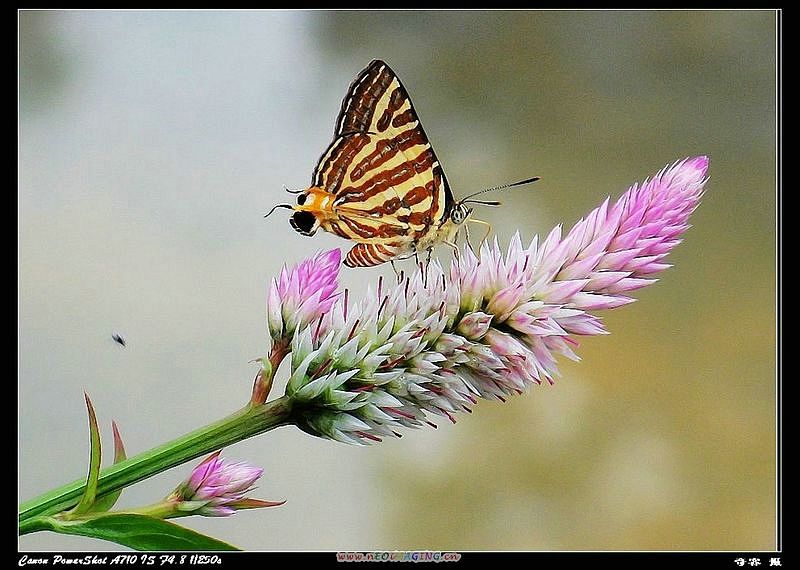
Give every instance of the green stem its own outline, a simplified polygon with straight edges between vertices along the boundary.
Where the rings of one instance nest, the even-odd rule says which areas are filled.
[[[285,396],[267,403],[258,405],[248,405],[228,417],[167,443],[103,469],[100,474],[97,490],[97,497],[118,490],[188,461],[291,422],[291,401]],[[36,517],[57,513],[72,507],[78,503],[86,485],[86,479],[82,478],[21,504],[19,514],[19,526],[20,534],[42,530],[36,522]]]
[[[124,511],[126,513],[138,514],[163,519],[174,517],[185,516],[192,514],[193,513],[182,513],[177,511],[175,502],[164,501],[163,502],[135,509]]]
[[[39,531],[48,530],[50,529],[50,525],[46,521],[44,518],[34,518],[25,521],[21,521],[19,527],[19,534],[22,535]]]
[[[254,383],[250,404],[252,406],[263,404],[266,400],[271,390],[274,376],[284,357],[291,352],[289,345],[289,339],[282,339],[275,342],[272,347],[268,358],[262,360],[262,368],[256,376]]]

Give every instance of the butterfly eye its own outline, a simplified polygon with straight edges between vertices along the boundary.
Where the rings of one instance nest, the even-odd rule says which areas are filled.
[[[316,229],[316,218],[309,212],[302,211],[300,212],[295,212],[289,220],[291,226],[300,234],[308,236],[313,235]]]
[[[458,204],[453,210],[451,214],[451,219],[453,223],[458,224],[463,223],[466,217],[467,213],[466,208],[462,204]]]
[[[297,201],[298,205],[302,205],[306,202],[307,196],[306,194],[299,194],[297,198]]]

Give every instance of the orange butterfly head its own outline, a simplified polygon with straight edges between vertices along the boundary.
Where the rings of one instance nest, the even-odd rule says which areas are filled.
[[[293,229],[302,235],[313,236],[320,227],[328,220],[336,217],[333,208],[335,196],[318,187],[313,186],[305,190],[299,191],[286,190],[297,195],[296,204],[279,204],[272,208],[264,217],[268,216],[279,208],[290,209],[295,211],[288,220]]]

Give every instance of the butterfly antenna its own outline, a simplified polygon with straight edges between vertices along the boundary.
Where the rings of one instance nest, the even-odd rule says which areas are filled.
[[[292,210],[294,209],[292,205],[286,204],[279,204],[275,206],[268,212],[268,213],[264,215],[264,219],[265,218],[272,214],[276,209],[283,208]]]
[[[471,203],[495,207],[501,205],[501,202],[492,200],[493,201],[485,200],[479,200],[465,199],[460,202],[463,203]]]
[[[292,190],[288,188],[288,187],[284,185],[283,188],[287,193],[294,194],[299,194],[303,192],[303,190]]]
[[[468,201],[485,205],[494,206],[500,205],[500,203],[496,201],[486,201],[470,200],[470,198],[485,193],[523,185],[538,181],[541,177],[534,177],[512,183],[510,183],[496,186],[481,190],[467,196],[459,202],[464,203]]]

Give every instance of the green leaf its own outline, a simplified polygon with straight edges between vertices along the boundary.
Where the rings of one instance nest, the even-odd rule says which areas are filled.
[[[139,514],[121,514],[104,515],[88,520],[76,520],[66,521],[51,517],[43,520],[41,526],[58,533],[80,535],[110,541],[136,550],[155,551],[202,551],[239,550],[235,546],[167,521]]]
[[[90,511],[95,502],[98,483],[101,459],[101,447],[99,431],[96,415],[91,401],[88,394],[84,393],[88,414],[90,434],[90,454],[89,469],[86,486],[79,503],[68,514],[70,517],[84,514]]]
[[[112,420],[112,428],[114,440],[114,449],[115,453],[114,460],[114,464],[118,463],[126,459],[127,455],[124,446],[119,430],[115,421]]]
[[[107,512],[114,506],[122,493],[122,489],[98,497],[88,512]],[[116,422],[112,420],[112,427],[114,442],[114,465],[126,459],[127,457],[123,442]]]
[[[286,503],[286,500],[278,501],[270,501],[253,498],[244,498],[227,505],[238,510],[251,509],[280,506]]]

